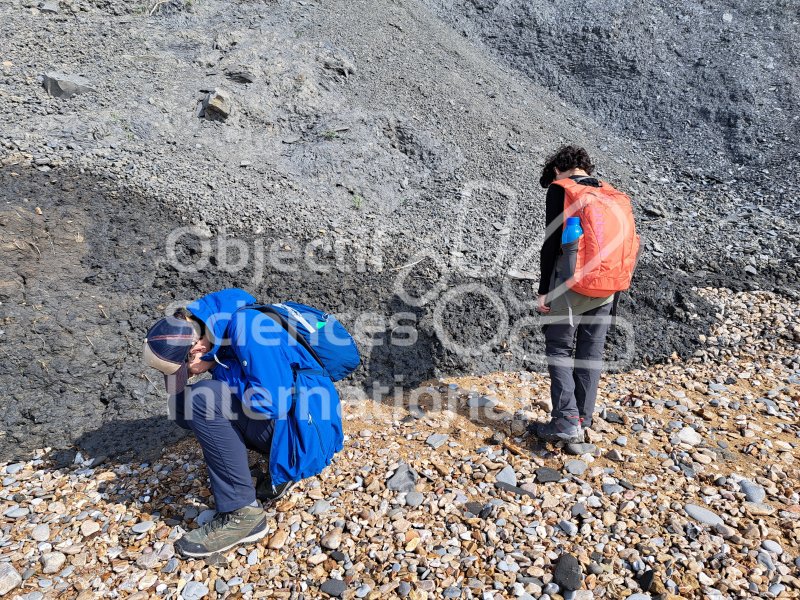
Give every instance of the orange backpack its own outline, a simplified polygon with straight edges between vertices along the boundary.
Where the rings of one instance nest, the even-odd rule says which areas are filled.
[[[565,282],[568,288],[582,295],[601,298],[629,289],[640,246],[640,238],[636,232],[630,197],[601,180],[600,187],[582,185],[571,179],[567,178],[552,182],[565,189],[564,224],[568,216],[578,216],[584,233],[579,239],[573,275]]]

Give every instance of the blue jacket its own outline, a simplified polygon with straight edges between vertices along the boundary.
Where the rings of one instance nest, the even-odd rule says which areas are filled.
[[[225,289],[205,296],[188,305],[187,309],[206,324],[213,346],[202,359],[219,363],[211,370],[212,378],[227,382],[250,418],[266,418],[275,420],[269,467],[273,484],[278,485],[289,480],[296,481],[316,475],[329,464],[334,454],[343,448],[343,437],[339,397],[331,379],[323,375],[314,358],[271,318],[256,310],[241,308],[256,303],[256,299],[243,289]]]

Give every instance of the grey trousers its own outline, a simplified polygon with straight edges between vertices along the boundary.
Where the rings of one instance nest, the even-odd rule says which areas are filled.
[[[544,316],[545,349],[551,382],[552,419],[568,419],[573,422],[578,418],[583,419],[584,427],[591,427],[601,370],[606,334],[611,321],[612,302],[573,317],[573,326],[566,317]]]

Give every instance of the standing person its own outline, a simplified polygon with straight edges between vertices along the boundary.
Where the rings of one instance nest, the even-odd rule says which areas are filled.
[[[263,311],[295,310],[284,304],[259,308],[254,297],[240,289],[226,289],[203,296],[170,317],[159,319],[147,333],[144,348],[145,364],[163,372],[170,400],[170,413],[180,427],[193,431],[203,451],[218,514],[207,524],[184,535],[174,545],[182,556],[201,557],[226,550],[240,543],[255,541],[267,534],[266,515],[258,500],[274,501],[283,496],[298,480],[318,474],[344,445],[339,400],[332,379],[346,373],[344,368],[332,373],[311,346],[299,340],[293,327]],[[248,462],[248,448],[266,455],[269,468],[258,488],[253,484]],[[358,353],[346,332],[338,338],[344,342],[335,350],[349,361],[348,369],[359,364]],[[320,314],[315,333],[323,336],[329,327],[342,327],[331,315]],[[212,377],[187,386],[188,377],[208,372]]]
[[[639,239],[635,232],[630,198],[592,175],[594,168],[586,149],[570,145],[561,148],[546,160],[540,180],[542,187],[546,188],[546,232],[540,255],[541,275],[538,291],[538,310],[542,315],[546,357],[551,381],[552,412],[550,422],[533,424],[533,434],[545,441],[574,443],[583,441],[583,428],[591,428],[601,369],[606,335],[618,292],[628,289],[639,250]],[[579,217],[582,233],[577,240],[562,246],[562,231],[569,217]]]

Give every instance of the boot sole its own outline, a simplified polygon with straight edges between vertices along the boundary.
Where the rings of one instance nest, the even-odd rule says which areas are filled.
[[[186,557],[199,558],[221,553],[225,552],[240,544],[257,541],[266,536],[268,532],[268,528],[265,523],[264,529],[239,540],[225,547],[213,551],[203,552],[193,552],[182,550],[179,551],[180,555]]]

